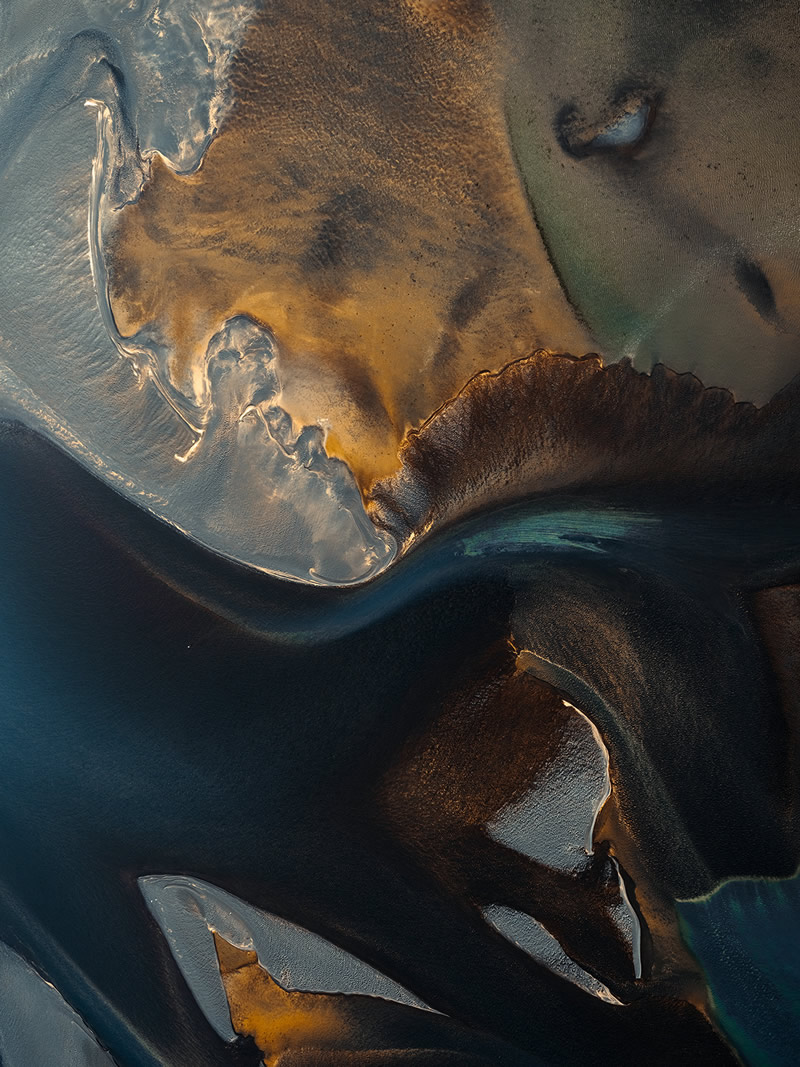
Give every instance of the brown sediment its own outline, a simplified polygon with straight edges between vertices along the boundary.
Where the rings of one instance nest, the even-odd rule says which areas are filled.
[[[561,942],[568,955],[624,997],[633,991],[634,970],[630,952],[610,914],[620,901],[613,871],[602,854],[584,868],[569,872],[546,866],[497,842],[487,834],[487,825],[505,808],[538,786],[557,759],[565,736],[577,712],[565,705],[561,695],[517,664],[517,654],[509,642],[501,642],[488,649],[478,662],[465,665],[460,678],[449,680],[448,692],[442,696],[440,713],[406,744],[384,775],[379,788],[379,806],[393,834],[440,879],[454,896],[480,905],[503,904],[535,917]]]
[[[796,458],[800,444],[800,421],[794,413],[798,384],[791,384],[762,408],[736,401],[728,390],[707,388],[692,374],[677,374],[658,364],[649,374],[639,372],[627,361],[605,366],[598,356],[573,357],[541,351],[508,365],[498,373],[482,372],[471,379],[460,393],[405,439],[401,449],[401,470],[371,487],[370,514],[404,546],[431,529],[488,506],[500,506],[528,496],[562,491],[624,489],[658,493],[713,494],[720,500],[732,490],[757,485],[760,499],[781,498],[800,489]]]
[[[323,994],[284,991],[260,964],[256,952],[239,949],[214,932],[214,940],[220,972],[228,1001],[233,1029],[239,1036],[250,1038],[262,1054],[265,1067],[282,1067],[294,1063],[308,1067],[330,1063],[338,1065],[390,1063],[417,1064],[421,1067],[488,1067],[490,1061],[445,1047],[433,1049],[407,1047],[408,1037],[430,1037],[430,1027],[446,1026],[444,1017],[408,1008],[375,996]],[[409,1033],[406,1013],[410,1011],[421,1021],[421,1030]]]
[[[595,827],[595,841],[609,844],[611,855],[617,859],[628,882],[628,891],[642,920],[642,963],[648,991],[655,995],[678,998],[689,1003],[710,1018],[710,1009],[707,990],[701,969],[683,941],[673,900],[659,888],[649,874],[626,817],[620,809],[618,791],[612,770],[612,794],[598,815]]]
[[[488,4],[483,0],[404,0],[409,8],[414,12],[434,30],[439,29],[465,34],[472,34],[486,29],[490,21]]]
[[[382,806],[402,833],[426,838],[434,865],[445,857],[437,844],[470,827],[483,827],[503,808],[523,796],[557,759],[564,731],[572,713],[566,709],[560,696],[516,665],[516,655],[508,642],[501,642],[489,648],[478,662],[464,666],[464,674],[443,697],[441,711],[433,724],[426,724],[423,735],[410,740],[385,778],[381,791]]]
[[[545,345],[584,350],[592,345],[561,292],[536,229],[508,143],[498,73],[499,48],[483,0],[310,0],[302,4],[277,0],[258,14],[233,65],[234,109],[195,176],[178,177],[157,161],[139,201],[121,211],[108,247],[111,299],[118,326],[127,336],[150,324],[167,339],[173,354],[169,371],[178,387],[187,389],[210,336],[229,315],[246,314],[274,331],[280,348],[286,408],[304,424],[327,418],[336,434],[328,449],[348,461],[363,487],[397,468],[397,447],[406,432],[453,395],[471,375]]]
[[[214,941],[221,974],[230,1010],[233,1029],[242,1036],[251,1037],[264,1056],[265,1066],[274,1067],[282,1053],[291,1048],[330,1045],[341,1031],[341,1018],[330,998],[284,991],[260,965],[256,953],[235,947],[215,932]]]

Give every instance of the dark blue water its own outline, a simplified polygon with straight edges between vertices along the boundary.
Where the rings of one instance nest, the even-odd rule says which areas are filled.
[[[552,976],[490,930],[467,902],[452,898],[383,828],[373,812],[375,783],[403,741],[435,713],[437,685],[492,642],[506,638],[521,588],[543,590],[561,582],[623,582],[622,604],[637,627],[664,608],[653,641],[690,641],[710,632],[737,633],[741,676],[726,680],[766,705],[763,663],[745,614],[738,615],[741,589],[791,577],[800,557],[797,515],[781,508],[769,522],[747,510],[664,518],[630,500],[611,504],[559,501],[476,520],[424,546],[375,584],[355,591],[311,590],[270,580],[210,556],[129,504],[28,432],[6,427],[0,437],[0,675],[3,770],[0,796],[0,937],[42,969],[123,1065],[253,1063],[253,1050],[227,1048],[213,1033],[190,996],[135,884],[144,873],[189,873],[336,940],[452,1018],[402,1021],[403,1042],[477,1052],[496,1064],[686,1062],[686,1050],[700,1050],[708,1064],[728,1056],[689,1008],[645,999],[626,1009],[611,1008]],[[782,866],[794,845],[774,833],[760,854],[736,858],[703,838],[702,827],[693,840],[697,866]],[[668,780],[681,781],[682,734],[670,751],[667,723],[655,735],[653,755]],[[764,746],[739,755],[752,780],[781,740],[768,725]],[[723,837],[733,836],[749,805],[732,803]],[[579,656],[566,673],[587,677]],[[705,658],[690,663],[693,680],[702,673]],[[681,877],[678,857],[663,877]],[[706,678],[699,699],[709,701]]]

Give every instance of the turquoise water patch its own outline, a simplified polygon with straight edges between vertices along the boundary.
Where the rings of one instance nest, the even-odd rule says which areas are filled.
[[[716,1019],[745,1062],[756,1067],[789,1067],[800,1062],[800,873],[791,879],[775,881],[735,880],[725,883],[704,899],[677,903],[684,937],[703,967],[713,998]]]
[[[658,516],[607,508],[588,509],[568,508],[561,510],[542,510],[533,514],[512,508],[498,520],[463,537],[463,553],[467,556],[483,556],[506,552],[517,552],[527,549],[551,550],[560,549],[576,549],[593,553],[607,553],[612,546],[630,538],[645,536],[658,530],[661,524]]]

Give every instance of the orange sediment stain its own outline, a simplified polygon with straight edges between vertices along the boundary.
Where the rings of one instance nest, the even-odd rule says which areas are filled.
[[[397,449],[408,428],[422,422],[479,370],[497,368],[541,346],[582,352],[592,344],[564,298],[539,236],[508,144],[500,84],[501,50],[477,1],[457,5],[473,12],[467,24],[447,16],[452,4],[313,0],[301,5],[278,1],[254,21],[232,71],[235,107],[196,175],[179,177],[157,162],[139,201],[120,212],[108,249],[113,310],[120,330],[127,336],[152,323],[169,344],[172,381],[187,392],[202,365],[208,339],[228,316],[245,313],[274,332],[279,346],[285,407],[302,423],[330,422],[329,451],[350,463],[363,489],[398,467]]]
[[[232,1026],[239,1035],[251,1037],[260,1051],[264,1053],[264,1064],[273,1067],[284,1052],[294,1048],[326,1048],[335,1047],[337,1037],[342,1037],[343,1023],[336,1006],[324,995],[288,992],[282,989],[260,965],[256,952],[238,949],[215,932],[214,940],[218,961],[231,1015]]]

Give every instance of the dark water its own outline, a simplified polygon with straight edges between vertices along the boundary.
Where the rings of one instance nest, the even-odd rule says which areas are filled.
[[[28,432],[10,426],[0,435],[0,676],[3,772],[0,788],[0,936],[46,974],[123,1065],[258,1063],[252,1049],[226,1047],[213,1033],[190,996],[135,883],[145,873],[189,873],[329,937],[410,989],[451,1019],[405,1014],[398,1023],[398,1045],[460,1049],[494,1064],[727,1062],[727,1053],[692,1010],[644,998],[624,1009],[611,1008],[551,975],[489,929],[469,902],[453,898],[383,827],[373,808],[376,783],[405,738],[433,716],[448,678],[491,643],[506,638],[522,584],[534,589],[576,573],[597,587],[619,573],[644,575],[635,592],[642,620],[673,597],[665,617],[700,641],[716,618],[720,634],[737,632],[741,673],[722,687],[749,693],[768,719],[763,741],[732,757],[732,771],[752,774],[754,804],[731,801],[722,838],[733,839],[740,818],[759,826],[758,769],[783,742],[766,706],[772,693],[746,617],[737,615],[740,591],[794,575],[800,547],[796,513],[782,508],[769,522],[747,510],[656,519],[631,501],[613,508],[567,502],[485,518],[431,542],[369,588],[350,591],[312,590],[267,579],[210,556],[126,502]],[[785,866],[794,855],[791,835],[763,831],[764,848],[745,857],[720,849],[704,827],[694,830],[695,867],[744,874]],[[681,744],[668,751],[663,729],[652,752],[667,778],[680,779]],[[688,601],[701,603],[708,618],[683,610]],[[680,880],[678,857],[663,877]],[[697,701],[710,700],[705,678]]]

